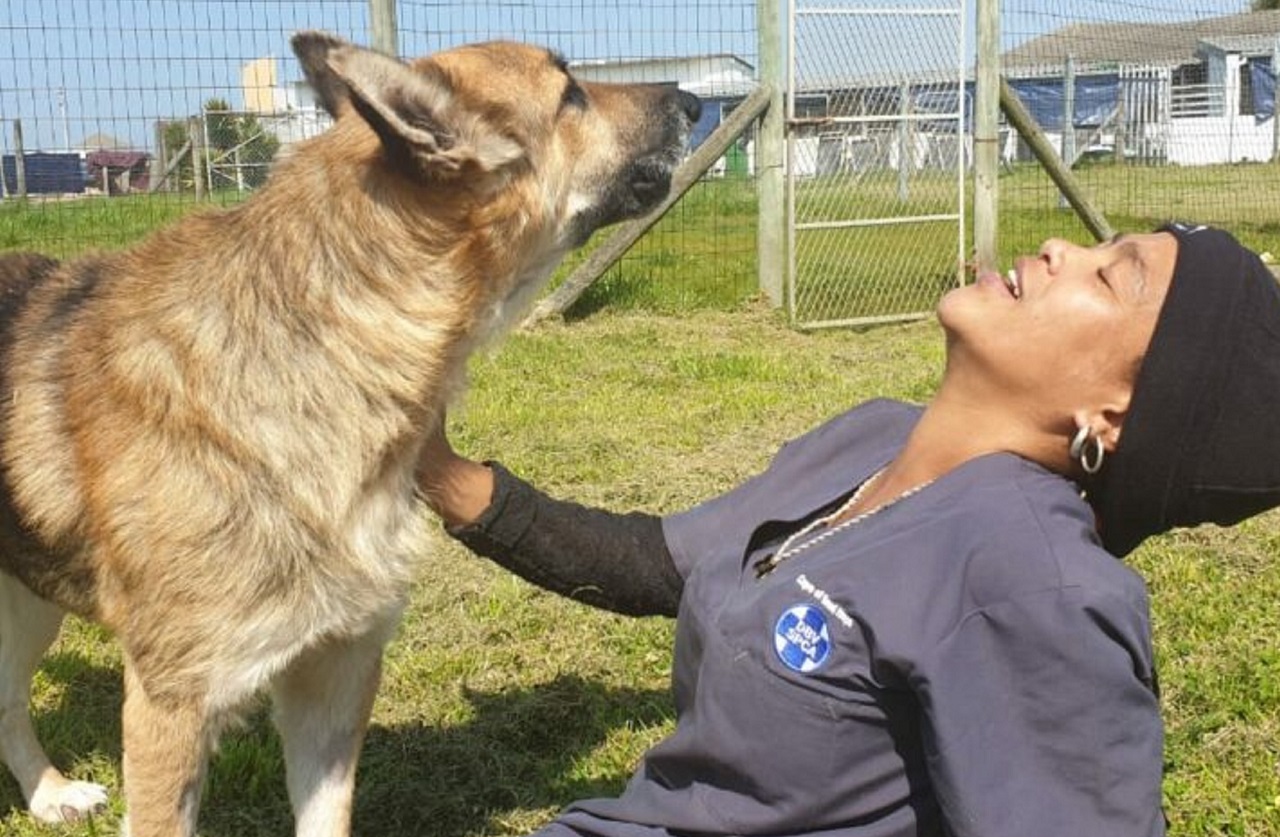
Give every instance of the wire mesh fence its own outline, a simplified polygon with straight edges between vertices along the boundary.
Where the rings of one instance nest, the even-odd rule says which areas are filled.
[[[178,4],[142,0],[66,0],[59,3],[0,3],[0,197],[25,199],[0,201],[0,247],[70,255],[95,247],[118,247],[199,204],[232,204],[245,198],[263,181],[278,150],[327,128],[328,116],[314,106],[287,41],[299,29],[323,29],[359,43],[372,43],[369,0],[194,0]],[[587,78],[626,66],[626,80],[680,82],[707,102],[702,136],[754,83],[756,0],[556,0],[534,3],[401,0],[396,5],[398,53],[412,57],[473,40],[506,39],[529,41],[558,50]],[[688,196],[688,207],[666,218],[580,302],[590,308],[604,298],[637,304],[722,305],[752,293],[756,287],[754,203],[745,150],[741,147]]]
[[[859,2],[792,3],[790,17],[792,74],[788,82],[788,118],[791,276],[789,302],[794,321],[809,327],[912,317],[931,311],[940,294],[958,283],[963,253],[965,3],[961,0],[937,0],[927,3],[900,2],[873,6]]]
[[[1066,163],[1072,165],[1087,194],[1116,229],[1146,229],[1171,218],[1223,225],[1256,249],[1280,254],[1280,138],[1274,116],[1276,57],[1280,44],[1280,11],[1252,11],[1239,0],[1189,0],[1175,5],[1143,0],[1096,0],[1051,4],[1037,0],[1003,0],[1001,69]],[[1085,231],[1018,137],[1009,132],[1002,134],[999,242],[1002,253],[1009,257],[1050,233],[1084,240]]]
[[[327,117],[311,105],[287,41],[293,30],[316,27],[365,44],[373,37],[369,0],[195,0],[181,4],[139,0],[0,3],[0,247],[70,255],[91,247],[118,247],[199,204],[241,201],[265,178],[276,151],[327,127]],[[1003,0],[1001,57],[1003,72],[1114,228],[1147,228],[1172,216],[1221,224],[1258,249],[1280,253],[1280,164],[1276,164],[1275,74],[1280,11],[1248,13],[1246,0]],[[887,317],[929,309],[953,276],[952,220],[906,226],[901,218],[951,215],[968,187],[948,174],[954,164],[972,175],[973,0],[806,3],[777,2],[801,10],[792,43],[791,171],[795,174],[795,224],[820,226],[793,239],[795,307],[799,321]],[[700,133],[712,129],[758,81],[758,0],[549,0],[545,2],[398,0],[398,52],[414,56],[464,42],[502,37],[543,43],[564,53],[585,77],[680,82],[708,103]],[[757,290],[757,192],[754,135],[749,131],[670,214],[577,303],[579,313],[604,305],[723,307],[737,304]],[[1001,133],[999,243],[1004,259],[1034,247],[1049,234],[1084,239],[1088,234],[1015,133]],[[965,50],[958,77],[939,78],[939,67],[955,59],[957,43]],[[924,16],[923,12],[958,9],[955,19]],[[851,17],[818,13],[843,9],[862,12]]]

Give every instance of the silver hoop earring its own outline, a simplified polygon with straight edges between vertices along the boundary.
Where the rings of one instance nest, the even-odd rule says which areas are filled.
[[[1098,473],[1102,468],[1105,452],[1100,436],[1093,436],[1088,425],[1079,428],[1071,442],[1069,449],[1070,456],[1079,461],[1081,467],[1086,474],[1093,475]]]

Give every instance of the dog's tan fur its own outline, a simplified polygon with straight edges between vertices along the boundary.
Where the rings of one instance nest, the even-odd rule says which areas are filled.
[[[562,255],[600,225],[636,214],[661,199],[697,108],[696,99],[662,87],[578,84],[555,55],[509,42],[458,48],[408,65],[319,33],[302,33],[293,44],[314,89],[337,120],[332,130],[285,155],[260,193],[237,209],[187,218],[124,253],[91,256],[64,266],[31,255],[0,258],[3,498],[0,519],[0,752],[42,820],[76,819],[102,804],[100,787],[65,781],[48,763],[31,730],[26,702],[32,670],[56,634],[62,608],[99,620],[117,633],[125,656],[124,780],[132,837],[192,835],[206,760],[221,725],[255,692],[271,688],[288,767],[288,786],[300,835],[342,835],[348,831],[354,766],[378,681],[381,651],[401,611],[424,532],[411,478],[421,444],[460,385],[470,351],[521,312]]]

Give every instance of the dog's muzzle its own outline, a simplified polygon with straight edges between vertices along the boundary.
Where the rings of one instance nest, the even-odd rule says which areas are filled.
[[[623,168],[613,185],[595,206],[577,216],[572,225],[573,246],[580,246],[599,228],[642,215],[658,206],[670,192],[673,174],[684,156],[692,128],[701,116],[702,105],[697,96],[672,87],[658,101],[658,110],[662,115],[659,130],[653,150],[634,159]]]
[[[626,208],[630,214],[642,214],[660,203],[669,193],[673,173],[685,153],[692,127],[698,122],[702,112],[702,103],[695,95],[673,87],[661,100],[661,111],[666,114],[663,134],[665,141],[658,152],[635,161],[626,171],[624,179],[631,191],[632,205]]]

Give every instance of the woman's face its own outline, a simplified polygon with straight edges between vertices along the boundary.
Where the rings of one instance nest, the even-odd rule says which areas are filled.
[[[937,311],[948,338],[949,367],[973,368],[998,391],[1027,396],[1046,411],[1072,411],[1119,399],[1118,409],[1126,408],[1135,373],[1149,342],[1176,264],[1177,240],[1169,233],[1125,235],[1093,247],[1082,247],[1056,238],[1044,242],[1037,257],[1020,257],[1008,274],[983,273],[975,282],[946,294]]]

